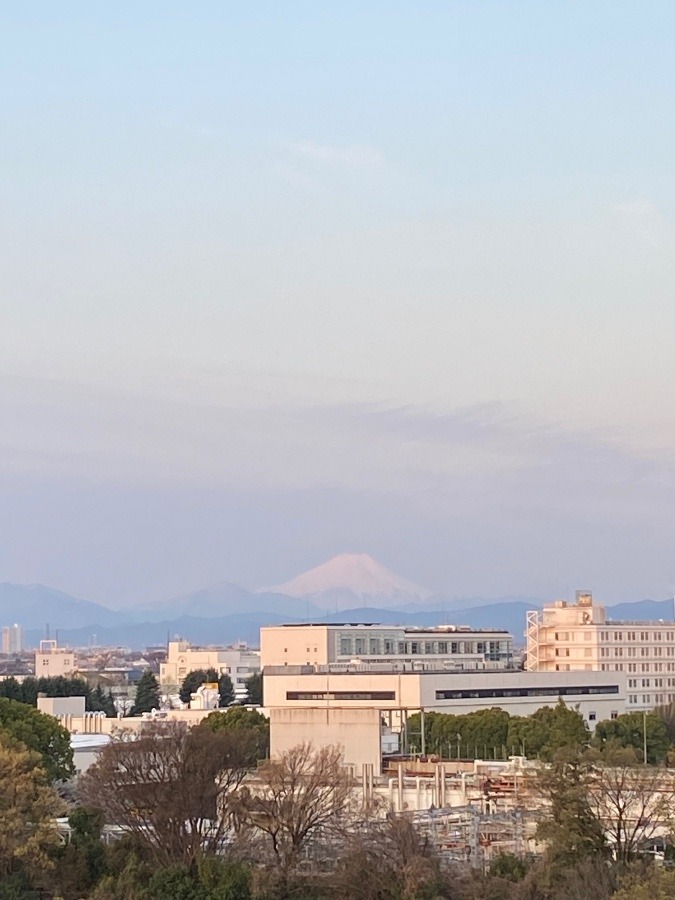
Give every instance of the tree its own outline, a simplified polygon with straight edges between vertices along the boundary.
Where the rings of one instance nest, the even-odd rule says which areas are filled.
[[[652,712],[645,714],[637,711],[620,715],[615,719],[602,721],[597,724],[593,744],[601,749],[606,747],[633,748],[639,760],[643,762],[645,729],[646,724],[647,764],[660,764],[666,759],[670,744],[667,725],[658,713]]]
[[[321,834],[323,839],[329,841],[338,828],[345,825],[353,800],[354,782],[344,766],[342,750],[335,746],[325,746],[315,750],[310,743],[305,743],[264,762],[258,770],[256,784],[252,789],[245,787],[238,791],[233,811],[239,825],[261,833],[267,837],[274,858],[282,873],[287,874],[295,867],[303,850],[311,840]]]
[[[61,813],[61,802],[48,781],[40,755],[0,738],[0,877],[5,878],[18,870],[27,869],[29,874],[40,874],[51,867],[49,854],[59,843],[57,834],[53,826],[53,819]]]
[[[111,691],[105,694],[100,684],[90,693],[89,704],[89,710],[96,712],[104,712],[106,716],[112,718],[117,715],[117,711]]]
[[[588,758],[589,771],[588,786],[589,804],[597,820],[607,835],[609,845],[615,860],[626,864],[641,851],[647,841],[671,829],[673,819],[670,804],[675,784],[671,775],[662,769],[649,766],[640,765],[634,749],[629,747],[621,749],[607,749],[603,752],[589,753]]]
[[[540,774],[536,787],[540,795],[549,803],[548,815],[537,825],[537,838],[548,844],[550,857],[554,862],[567,865],[575,863],[582,859],[605,853],[606,847],[603,828],[590,802],[590,771],[582,753],[576,747],[564,747],[554,752],[550,763]]]
[[[158,682],[151,670],[146,670],[139,681],[137,687],[136,695],[134,704],[131,710],[131,715],[136,716],[159,708],[160,704],[160,695]]]
[[[118,735],[100,753],[97,760],[81,778],[81,793],[86,803],[103,811],[107,821],[123,828],[141,844],[158,866],[182,865],[189,868],[202,856],[222,851],[228,830],[228,815],[232,796],[255,760],[253,736],[235,732],[198,727],[190,729],[182,721],[148,722],[135,739],[125,734]]]
[[[630,873],[621,880],[619,889],[613,896],[613,900],[671,900],[675,895],[675,871],[653,867],[649,872]]]
[[[117,714],[112,696],[110,692],[105,696],[100,685],[92,690],[88,683],[80,677],[74,677],[57,676],[55,677],[25,678],[20,684],[13,677],[0,682],[0,697],[17,700],[35,707],[39,693],[49,697],[68,697],[81,696],[85,698],[85,708],[89,711],[102,711],[112,718]]]
[[[182,683],[179,693],[179,697],[182,703],[189,703],[193,693],[195,693],[202,684],[209,683],[218,683],[219,677],[215,669],[212,668],[204,670],[205,669],[193,670],[187,674]]]
[[[0,698],[0,733],[4,733],[12,740],[39,754],[41,765],[50,781],[63,781],[74,775],[73,755],[68,731],[62,727],[54,717],[43,714],[33,707],[26,704],[5,698]]]
[[[348,835],[346,852],[340,857],[335,872],[330,876],[335,897],[353,900],[399,900],[403,898],[436,898],[442,896],[441,875],[437,858],[428,838],[420,835],[410,820],[402,817],[395,817],[384,820],[373,819],[366,829],[355,831]]]
[[[219,693],[220,698],[219,703],[220,708],[225,708],[230,706],[233,702],[235,698],[235,694],[232,681],[229,675],[223,674],[218,681]]]
[[[60,848],[55,855],[55,869],[50,878],[54,887],[58,886],[57,894],[69,897],[80,897],[88,894],[106,873],[106,849],[101,840],[103,820],[101,811],[78,807],[69,814],[68,821],[72,830],[69,844]]]
[[[247,692],[248,703],[252,705],[263,706],[263,678],[262,673],[254,673],[245,680],[245,685]]]
[[[242,735],[243,739],[250,741],[256,761],[267,758],[270,753],[270,721],[255,709],[248,709],[244,706],[234,706],[226,712],[212,712],[200,723],[199,728],[209,728],[213,731],[225,731],[235,734]]]

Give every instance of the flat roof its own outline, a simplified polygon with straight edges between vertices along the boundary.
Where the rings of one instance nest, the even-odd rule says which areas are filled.
[[[538,671],[534,672],[520,669],[484,669],[408,668],[379,665],[371,666],[365,664],[361,667],[343,668],[336,666],[280,665],[266,666],[263,671],[263,675],[278,676],[321,675],[350,676],[402,675],[427,676],[460,676],[476,678],[486,678],[501,679],[505,677],[519,677],[529,679],[543,679],[556,680],[597,678],[602,681],[610,681],[626,677],[626,673],[592,670],[553,672]]]
[[[314,627],[335,628],[368,628],[375,627],[382,628],[401,629],[410,633],[430,633],[434,632],[452,634],[456,633],[465,634],[477,633],[476,634],[488,633],[511,634],[506,628],[473,628],[469,626],[448,624],[442,624],[430,626],[408,625],[402,623],[392,624],[394,623],[385,624],[377,622],[305,622],[303,623],[281,623],[277,625],[262,626],[266,628],[310,628]]]

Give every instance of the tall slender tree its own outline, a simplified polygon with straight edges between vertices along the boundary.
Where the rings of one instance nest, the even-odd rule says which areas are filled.
[[[158,709],[160,705],[160,694],[158,682],[151,670],[146,670],[142,676],[138,683],[135,701],[131,711],[132,716],[139,715],[144,712],[150,712],[154,709]]]

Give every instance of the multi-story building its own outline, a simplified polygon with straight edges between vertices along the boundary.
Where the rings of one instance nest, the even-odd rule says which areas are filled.
[[[71,675],[76,671],[74,651],[65,648],[59,647],[56,640],[41,640],[39,649],[35,654],[35,677],[57,677],[62,676],[66,677]]]
[[[1,652],[6,655],[21,654],[23,647],[23,633],[20,625],[16,624],[10,626],[4,626],[2,629],[2,635]]]
[[[251,648],[244,644],[235,647],[217,648],[195,648],[185,641],[173,641],[168,643],[168,650],[166,660],[160,664],[160,685],[168,690],[179,688],[186,676],[191,671],[214,669],[219,676],[226,674],[230,676],[237,698],[242,699],[246,693],[245,681],[252,675],[260,672],[260,651]]]
[[[654,621],[632,622],[607,620],[605,606],[593,602],[592,593],[577,590],[575,604],[557,601],[541,610],[527,612],[527,645],[526,670],[531,671],[600,671],[625,673],[627,680],[627,710],[645,710],[675,701],[675,622]]]
[[[373,624],[341,624],[310,623],[261,627],[261,666],[306,665],[321,665],[342,666],[346,669],[358,664],[395,666],[401,669],[443,669],[474,670],[511,668],[513,661],[513,638],[507,631],[495,629],[476,630],[461,626],[439,626],[431,628],[419,628]]]
[[[389,668],[348,671],[330,666],[287,666],[264,667],[265,705],[271,720],[271,746],[273,754],[293,747],[301,740],[311,741],[315,745],[342,744],[348,762],[360,766],[366,763],[373,765],[377,774],[380,770],[382,723],[395,731],[403,729],[409,714],[434,712],[461,715],[498,706],[512,715],[528,716],[545,706],[555,705],[561,698],[570,708],[578,709],[592,731],[599,721],[615,718],[626,711],[626,675],[620,672],[433,671],[429,670],[414,671]],[[416,749],[425,752],[423,728]]]

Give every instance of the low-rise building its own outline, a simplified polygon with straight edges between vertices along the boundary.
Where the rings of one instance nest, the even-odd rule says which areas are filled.
[[[76,670],[74,651],[58,646],[57,640],[41,640],[39,649],[35,654],[35,674],[37,678],[44,677],[50,678],[62,676],[67,677],[73,675]]]
[[[381,763],[381,735],[384,724],[401,729],[412,712],[450,713],[460,715],[494,707],[506,710],[510,715],[528,716],[544,706],[554,705],[560,697],[570,708],[578,709],[592,731],[598,721],[615,718],[626,710],[626,677],[621,672],[470,672],[377,670],[372,668],[346,672],[332,667],[281,666],[264,668],[265,705],[270,717],[272,754],[277,753],[302,741],[310,741],[316,745],[338,743],[344,745],[346,761],[358,767],[368,764],[379,774]]]
[[[624,672],[627,680],[627,710],[648,710],[660,705],[675,702],[675,621],[610,621],[605,605],[595,603],[590,591],[577,591],[575,603],[556,601],[540,610],[528,611],[526,637],[526,669],[531,672]]]
[[[230,675],[237,699],[243,699],[246,694],[245,682],[252,675],[260,672],[260,651],[251,648],[244,644],[231,647],[210,647],[204,648],[194,647],[185,641],[173,641],[168,644],[166,660],[160,664],[160,684],[166,691],[177,690],[187,675],[192,671],[214,669],[218,675]]]
[[[263,667],[286,665],[328,665],[348,668],[356,662],[405,669],[433,669],[464,670],[507,669],[513,666],[513,637],[508,631],[497,629],[472,629],[462,626],[450,625],[427,628],[382,625],[369,623],[343,623],[339,624],[310,623],[261,627],[261,662]]]

